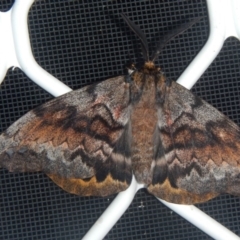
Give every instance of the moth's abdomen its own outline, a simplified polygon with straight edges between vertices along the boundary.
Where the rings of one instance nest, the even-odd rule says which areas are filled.
[[[155,82],[156,76],[152,74],[145,74],[140,72],[136,72],[133,76],[133,85],[131,91],[137,97],[131,96],[133,99],[133,105],[131,114],[132,128],[132,143],[131,147],[132,151],[131,156],[133,171],[137,181],[146,185],[150,184],[152,180],[152,174],[151,167],[153,159],[154,153],[154,134],[157,124],[156,93],[156,84]]]

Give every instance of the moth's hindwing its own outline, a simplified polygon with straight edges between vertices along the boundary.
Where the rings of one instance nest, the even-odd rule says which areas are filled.
[[[0,165],[12,172],[24,172],[43,171],[56,183],[65,190],[69,192],[81,195],[95,195],[106,196],[126,189],[131,182],[132,174],[130,155],[129,108],[129,85],[123,76],[119,76],[66,94],[51,101],[43,105],[28,113],[16,122],[0,136]]]

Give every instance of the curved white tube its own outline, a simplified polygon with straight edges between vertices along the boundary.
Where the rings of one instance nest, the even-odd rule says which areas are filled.
[[[181,205],[170,203],[158,198],[158,200],[178,214],[194,225],[201,230],[214,239],[223,240],[239,240],[240,238],[228,229],[212,218],[200,210],[196,207],[192,205]]]
[[[235,29],[233,36],[234,36],[240,40],[240,13],[239,15],[240,11],[240,4],[239,0],[232,0],[230,4],[231,4],[232,10],[232,19],[233,17],[234,31]]]
[[[104,238],[104,237],[111,229],[120,218],[122,215],[127,209],[131,203],[134,197],[136,192],[141,188],[144,186],[139,184],[136,181],[134,176],[133,176],[131,184],[127,190],[118,194],[118,195],[112,202],[100,217],[91,228],[88,232],[82,239],[85,240],[100,240]]]
[[[11,27],[11,10],[10,10],[6,12],[0,12],[0,32],[4,34],[0,37],[0,85],[4,78],[9,68],[13,66],[18,66],[19,68],[19,64],[16,57],[15,52],[14,42],[13,39]]]
[[[21,69],[25,72],[28,77],[41,87],[47,91],[54,96],[59,96],[72,90],[60,81],[54,77],[38,65],[33,56],[30,43],[27,20],[28,16],[28,12],[34,0],[16,0],[12,8],[12,28],[13,36],[17,58]]]
[[[2,83],[5,77],[8,70],[8,67],[6,67],[4,59],[1,57],[0,58],[0,85]],[[0,54],[1,56],[1,52],[0,50]]]
[[[210,24],[210,34],[208,39],[206,43],[202,49],[195,58],[189,65],[185,71],[181,75],[178,79],[178,83],[179,83],[189,89],[193,86],[216,57],[220,51],[224,43],[227,38],[232,36],[236,37],[240,39],[240,0],[207,0],[208,9]]]
[[[0,84],[2,83],[4,79],[9,68],[6,64],[6,62],[4,58],[4,53],[3,55],[0,48]]]

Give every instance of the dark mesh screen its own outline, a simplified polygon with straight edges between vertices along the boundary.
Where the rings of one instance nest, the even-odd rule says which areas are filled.
[[[168,78],[176,79],[192,60],[207,40],[209,30],[207,9],[205,1],[107,1],[41,0],[34,2],[29,14],[29,30],[34,55],[38,63],[50,73],[72,88],[76,89],[88,84],[114,76],[123,74],[124,66],[129,59],[136,60],[141,57],[141,48],[134,35],[120,17],[120,13],[124,13],[140,27],[146,34],[149,40],[149,45],[154,46],[160,33],[163,34],[182,23],[202,15],[204,18],[185,33],[175,39],[164,49],[158,61]],[[48,177],[41,173],[14,174],[2,169],[0,173],[1,185],[0,210],[1,222],[0,239],[81,239],[115,196],[103,198],[93,197],[79,197],[66,193],[52,182]],[[211,239],[207,235],[196,228],[160,203],[145,191],[141,190],[137,194],[130,207],[110,232],[104,239]],[[239,74],[240,64],[240,46],[238,41],[234,39],[228,39],[225,44],[220,54],[204,74],[194,88],[194,93],[206,100],[240,125],[239,97],[240,87]],[[4,130],[12,123],[28,111],[52,98],[52,96],[33,83],[20,69],[10,69],[0,89],[0,131]],[[225,195],[198,206],[198,207],[240,236],[240,215],[239,198]],[[11,5],[13,1],[0,1],[0,11],[6,11]]]

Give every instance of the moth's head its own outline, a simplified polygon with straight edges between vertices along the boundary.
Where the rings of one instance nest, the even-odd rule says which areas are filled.
[[[140,66],[135,67],[133,63],[130,69],[129,67],[129,73],[133,72],[135,68],[148,71],[154,70],[152,71],[160,71],[160,68],[155,66],[154,62],[157,58],[161,52],[162,50],[168,43],[170,41],[174,38],[188,29],[195,23],[199,21],[202,17],[197,18],[187,23],[181,25],[176,29],[175,29],[165,36],[157,45],[157,47],[150,57],[149,52],[149,51],[147,39],[143,31],[124,14],[122,12],[121,15],[132,31],[136,34],[139,39],[141,43],[143,57],[144,59],[144,63],[141,63]]]
[[[152,74],[159,73],[161,72],[161,68],[155,65],[154,62],[149,60],[150,61],[146,61],[139,63],[136,65],[133,63],[132,62],[126,65],[129,76],[130,75],[137,70],[138,71],[142,72],[146,74]]]
[[[161,68],[160,70],[160,67],[156,66],[153,61],[149,60],[150,61],[145,61],[143,67],[142,66],[142,71],[147,74],[150,73],[156,73],[160,72]]]

